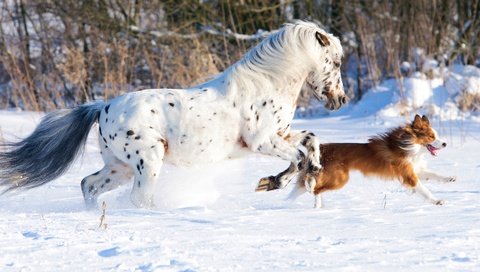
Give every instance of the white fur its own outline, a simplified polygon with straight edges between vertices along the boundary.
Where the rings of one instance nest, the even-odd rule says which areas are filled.
[[[98,193],[107,190],[105,185],[101,190],[100,181],[107,179],[109,170],[116,168],[128,178],[130,174],[125,166],[134,170],[135,179],[132,191],[132,201],[139,206],[154,206],[152,187],[164,161],[176,165],[188,166],[214,162],[237,155],[237,151],[245,144],[250,151],[276,156],[296,164],[300,161],[298,146],[298,132],[290,132],[290,126],[296,105],[296,101],[303,83],[308,80],[314,94],[321,99],[327,99],[322,91],[327,81],[337,85],[333,90],[333,95],[337,100],[344,95],[339,68],[333,64],[339,62],[343,53],[339,40],[312,23],[298,22],[286,26],[248,52],[245,57],[210,81],[187,89],[152,89],[131,93],[112,99],[101,113],[99,122],[102,133],[100,140],[101,148],[106,167],[99,177],[88,176],[85,180],[85,186],[95,186]],[[314,36],[318,32],[327,36],[330,42],[330,46],[321,46]],[[319,149],[313,163],[319,165]],[[85,197],[95,200],[98,194]],[[168,150],[164,149],[163,141],[168,144]],[[133,135],[127,135],[127,131],[133,131]],[[284,139],[289,134],[289,140]]]

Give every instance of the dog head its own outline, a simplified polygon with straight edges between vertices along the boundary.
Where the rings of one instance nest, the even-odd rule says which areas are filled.
[[[414,119],[410,126],[413,133],[413,143],[421,146],[421,149],[428,151],[432,156],[437,156],[437,151],[447,146],[445,142],[438,139],[437,132],[432,128],[428,119],[425,115],[421,117],[417,114]]]

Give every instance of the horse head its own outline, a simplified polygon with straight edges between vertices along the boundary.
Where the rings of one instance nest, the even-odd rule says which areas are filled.
[[[325,101],[325,107],[330,110],[336,110],[348,102],[344,92],[340,69],[343,52],[339,40],[332,35],[324,32],[317,31],[314,35],[314,41],[317,45],[313,47],[311,54],[313,57],[313,67],[306,79],[306,84],[313,92],[313,94],[318,100]]]

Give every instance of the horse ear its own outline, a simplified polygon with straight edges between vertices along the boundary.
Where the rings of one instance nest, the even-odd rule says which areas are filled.
[[[423,114],[422,119],[425,123],[430,124],[428,117],[425,115],[424,116]]]
[[[320,44],[321,46],[326,47],[324,46],[329,46],[330,44],[330,42],[327,36],[317,31],[315,35],[315,36],[317,40]]]

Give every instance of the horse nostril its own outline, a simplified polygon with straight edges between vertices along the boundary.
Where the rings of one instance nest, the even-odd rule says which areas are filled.
[[[446,143],[442,143],[442,146],[445,147],[448,145]]]
[[[346,102],[346,97],[344,96],[342,96],[341,100],[341,104],[346,104],[347,100]]]

